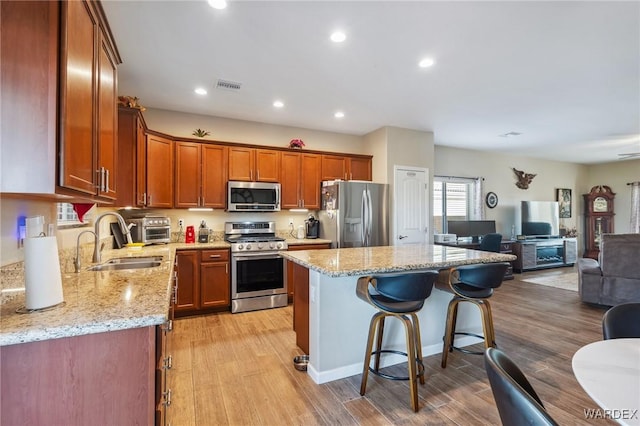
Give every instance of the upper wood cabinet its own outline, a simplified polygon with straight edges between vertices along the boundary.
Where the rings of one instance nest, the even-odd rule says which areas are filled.
[[[1,116],[0,137],[2,145],[2,154],[0,158],[0,193],[44,194],[55,195],[57,181],[56,170],[57,112],[59,48],[58,43],[60,2],[44,1],[0,1],[0,70]]]
[[[372,162],[371,157],[341,156],[334,155],[322,155],[322,163],[321,180],[333,180],[337,179],[348,180],[366,180],[370,181],[372,178]]]
[[[281,180],[281,207],[285,209],[297,208],[320,209],[320,187],[321,181],[320,176],[321,160],[321,156],[317,154],[290,152],[282,152]]]
[[[228,159],[228,180],[267,182],[278,182],[280,175],[280,151],[275,150],[237,147],[229,147]]]
[[[226,187],[228,148],[224,146],[189,142],[175,142],[175,198],[174,207],[179,208],[203,207],[220,208],[226,208]]]
[[[144,193],[144,177],[146,173],[145,151],[144,147],[145,141],[144,121],[140,110],[134,108],[120,107],[118,111],[118,146],[117,150],[118,154],[117,195],[116,206],[123,206],[121,207],[144,205],[142,198],[139,204],[136,198],[138,191],[138,171],[141,171],[141,183],[143,187],[142,193]],[[138,158],[139,141],[141,144],[141,160],[139,165]]]
[[[61,152],[60,161],[60,186],[87,194],[109,199],[116,199],[116,169],[117,147],[116,138],[117,120],[116,109],[117,71],[116,66],[119,60],[102,17],[101,9],[93,2],[83,1],[61,2],[62,27],[61,32],[60,86],[60,129],[59,144]]]
[[[158,208],[173,208],[174,181],[174,155],[173,142],[166,138],[150,134],[147,134],[146,141],[146,206]]]

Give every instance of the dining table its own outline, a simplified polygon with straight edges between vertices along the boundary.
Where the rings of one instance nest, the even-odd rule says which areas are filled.
[[[582,388],[594,401],[599,407],[583,407],[585,420],[608,419],[613,420],[623,425],[640,425],[640,338],[620,338],[593,342],[582,347],[573,355],[572,362],[573,372]]]

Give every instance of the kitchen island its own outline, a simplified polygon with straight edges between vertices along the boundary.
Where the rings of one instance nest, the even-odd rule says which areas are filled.
[[[323,383],[362,373],[364,353],[370,319],[377,310],[356,297],[356,281],[360,276],[409,273],[427,270],[441,270],[457,266],[482,263],[505,262],[516,260],[513,255],[426,244],[409,244],[411,245],[322,250],[307,250],[281,253],[283,257],[297,265],[297,270],[308,274],[308,307],[309,363],[307,371],[316,384]],[[424,357],[441,352],[447,307],[452,295],[435,288],[419,314]],[[459,307],[458,320],[458,330],[481,334],[480,314],[475,307],[464,304]],[[405,352],[404,331],[399,321],[389,321],[385,326],[385,347]],[[383,366],[406,361],[402,356],[390,356],[382,361]],[[470,337],[456,339],[457,347],[478,343],[477,339]],[[296,310],[305,307],[293,306]],[[301,272],[298,276],[307,276]]]

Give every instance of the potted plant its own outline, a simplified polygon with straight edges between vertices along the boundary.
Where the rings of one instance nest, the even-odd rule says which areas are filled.
[[[292,148],[297,149],[301,149],[305,146],[304,142],[300,139],[292,139],[289,144],[289,147]]]

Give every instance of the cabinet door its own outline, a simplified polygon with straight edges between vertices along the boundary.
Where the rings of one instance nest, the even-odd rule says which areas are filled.
[[[255,152],[256,166],[256,170],[253,176],[255,181],[268,182],[278,182],[280,177],[280,151],[264,149],[256,149]]]
[[[228,165],[229,169],[228,176],[228,180],[249,181],[253,181],[253,171],[255,168],[255,157],[253,149],[240,147],[230,147],[228,155]]]
[[[326,155],[322,155],[321,166],[321,180],[347,179],[347,169],[346,158],[342,156]]]
[[[200,304],[201,308],[218,307],[226,307],[230,306],[230,293],[229,270],[229,262],[210,262],[208,263],[201,263],[200,270]]]
[[[197,143],[179,142],[175,142],[175,198],[174,207],[181,208],[200,207],[201,180],[201,145]]]
[[[176,312],[180,311],[197,309],[199,296],[198,289],[200,277],[199,276],[199,266],[200,262],[199,253],[197,250],[176,251],[177,265],[177,294],[175,306]]]
[[[173,150],[172,141],[167,139],[152,135],[147,135],[146,154],[146,167],[147,207],[173,208]]]
[[[117,66],[106,39],[100,34],[99,40],[98,77],[98,195],[104,198],[113,199],[117,198],[117,185],[116,181],[117,175],[117,145],[116,132],[117,128],[116,99]]]
[[[117,125],[118,129],[117,146],[118,169],[117,178],[117,200],[115,205],[121,207],[132,206],[136,205],[135,199],[136,185],[136,155],[138,131],[138,111],[130,108],[118,108],[118,121]]]
[[[322,243],[318,244],[308,244],[288,245],[288,251],[308,250],[327,249],[331,248],[331,243]],[[287,278],[288,294],[291,298],[294,294],[295,290],[295,278],[293,274],[293,268],[296,263],[289,261],[286,262],[287,274]]]
[[[61,96],[60,113],[60,186],[89,194],[96,194],[97,182],[97,163],[96,141],[94,137],[94,114],[95,110],[94,93],[95,77],[94,66],[96,33],[98,30],[97,21],[89,5],[84,1],[62,2],[63,29],[62,34],[61,80],[60,85]]]
[[[372,163],[371,159],[365,158],[359,158],[353,157],[349,159],[349,180],[364,180],[371,181],[372,177]]]
[[[321,177],[321,156],[316,154],[301,154],[300,181],[300,197],[302,201],[302,207],[309,209],[320,209],[321,205],[320,193]]]
[[[281,208],[286,209],[297,208],[301,208],[300,191],[300,186],[303,184],[300,173],[301,163],[301,154],[295,153],[283,152],[281,158],[282,163],[281,172],[281,176],[280,180],[281,184]]]
[[[201,196],[201,203],[203,207],[220,208],[226,208],[226,191],[227,171],[228,151],[227,147],[223,146],[204,144],[202,147],[202,180],[201,185],[202,189]]]

